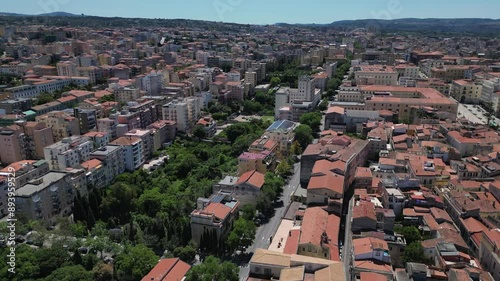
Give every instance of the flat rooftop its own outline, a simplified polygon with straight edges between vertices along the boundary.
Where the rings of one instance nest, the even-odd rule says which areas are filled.
[[[34,184],[35,181],[31,181],[27,184],[16,190],[16,196],[25,197],[30,197],[35,194],[45,189],[51,185],[52,184],[58,182],[64,178],[67,174],[68,173],[58,172],[50,172],[41,177],[44,180],[38,184]]]

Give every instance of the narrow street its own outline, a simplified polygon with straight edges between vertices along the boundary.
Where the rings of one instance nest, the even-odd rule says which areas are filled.
[[[270,243],[270,237],[274,236],[281,222],[281,218],[285,213],[290,203],[290,197],[293,192],[299,184],[300,178],[300,163],[296,163],[294,166],[294,172],[288,184],[284,188],[283,193],[280,199],[283,203],[283,206],[276,208],[274,216],[270,218],[266,224],[262,224],[257,230],[256,235],[254,242],[246,251],[246,259],[239,265],[240,269],[239,278],[240,276],[240,281],[243,281],[247,279],[249,274],[249,261],[256,249],[260,248],[267,249]]]

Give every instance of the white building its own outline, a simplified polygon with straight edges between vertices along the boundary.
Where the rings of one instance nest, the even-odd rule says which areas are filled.
[[[162,109],[163,120],[176,121],[177,129],[182,132],[186,132],[194,126],[195,122],[197,122],[200,115],[203,102],[201,98],[197,97],[191,97],[178,100],[175,100],[164,105]]]
[[[80,136],[73,136],[64,139],[58,142],[48,146],[44,148],[44,153],[45,159],[49,164],[51,170],[58,170],[62,171],[68,168],[76,168],[82,163],[88,160],[91,153],[93,149],[93,142],[89,138]]]

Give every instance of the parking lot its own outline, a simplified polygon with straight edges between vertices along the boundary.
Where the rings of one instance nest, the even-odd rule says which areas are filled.
[[[155,170],[163,164],[165,163],[165,161],[169,159],[168,155],[164,155],[166,156],[162,156],[156,159],[153,159],[147,162],[143,165],[143,169],[150,172]]]

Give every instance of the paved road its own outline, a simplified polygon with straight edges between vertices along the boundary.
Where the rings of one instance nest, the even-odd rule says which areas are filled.
[[[352,280],[350,272],[350,267],[352,263],[353,259],[352,248],[352,235],[351,230],[352,214],[354,202],[355,200],[353,196],[349,202],[349,205],[345,223],[345,230],[344,243],[342,253],[342,260],[344,263],[346,280],[348,281]]]
[[[256,236],[254,242],[245,252],[252,254],[259,248],[267,249],[270,244],[270,237],[274,236],[281,222],[281,219],[284,215],[290,203],[290,197],[294,190],[299,185],[300,177],[300,163],[294,164],[294,173],[290,181],[284,188],[283,194],[280,198],[284,205],[275,209],[275,215],[271,218],[270,218],[268,223],[262,225],[257,229]],[[249,273],[249,265],[248,260],[243,262],[240,266],[240,271],[239,276],[241,281],[247,280]]]

